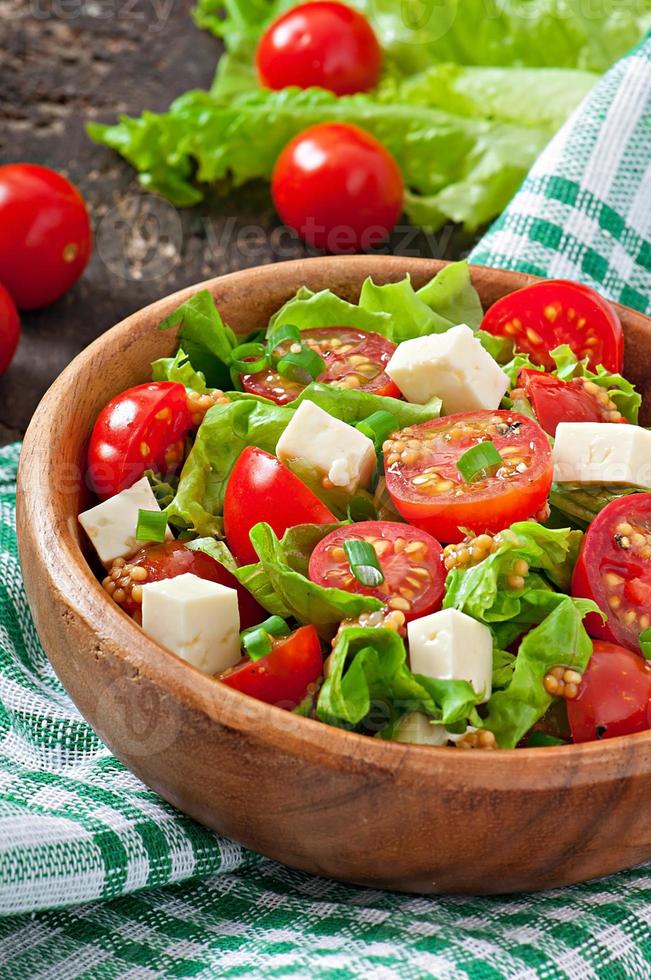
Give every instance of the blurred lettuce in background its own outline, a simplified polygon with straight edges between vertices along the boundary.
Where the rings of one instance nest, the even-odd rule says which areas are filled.
[[[385,51],[384,77],[375,92],[339,98],[320,89],[270,91],[259,88],[254,68],[255,48],[268,22],[295,4],[290,0],[200,0],[194,14],[197,23],[223,39],[226,47],[210,92],[192,91],[178,98],[164,114],[145,113],[138,119],[122,117],[116,126],[88,125],[90,136],[120,152],[139,171],[142,185],[182,207],[202,201],[207,184],[225,192],[252,179],[269,179],[277,156],[292,137],[309,125],[332,120],[356,123],[374,134],[394,154],[403,171],[407,192],[404,211],[415,224],[434,230],[451,219],[472,231],[503,210],[538,154],[594,84],[599,74],[651,29],[651,0],[603,0],[591,5],[578,0],[350,0],[371,22]]]

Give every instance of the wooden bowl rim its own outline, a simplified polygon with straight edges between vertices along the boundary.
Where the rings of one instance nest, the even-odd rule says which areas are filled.
[[[386,741],[337,728],[264,703],[216,682],[146,636],[136,623],[107,596],[80,549],[78,527],[72,530],[61,499],[51,494],[40,474],[48,471],[47,463],[31,468],[28,460],[33,453],[50,462],[56,451],[58,434],[55,429],[46,445],[36,439],[37,420],[56,417],[59,403],[65,402],[70,380],[84,370],[85,361],[104,349],[107,339],[126,342],[143,313],[161,320],[179,304],[202,288],[215,292],[246,281],[253,273],[263,281],[267,275],[309,284],[311,270],[318,264],[330,268],[334,282],[340,268],[354,269],[361,282],[367,275],[393,282],[392,276],[383,276],[384,269],[402,264],[404,273],[446,265],[433,260],[387,256],[348,256],[311,258],[256,267],[210,279],[175,292],[131,314],[80,352],[58,377],[40,402],[24,440],[18,479],[18,493],[28,486],[34,503],[43,510],[49,524],[62,530],[54,556],[59,571],[55,578],[43,564],[59,600],[68,606],[66,584],[79,583],[80,574],[89,587],[73,611],[97,634],[110,637],[113,646],[120,648],[120,659],[138,675],[143,673],[168,695],[230,729],[241,730],[286,752],[315,756],[324,767],[336,767],[343,762],[420,779],[442,772],[462,773],[465,780],[492,788],[508,786],[521,791],[532,785],[559,786],[571,781],[608,782],[613,778],[610,763],[624,751],[628,757],[629,771],[647,772],[643,752],[639,753],[639,768],[631,756],[651,744],[651,731],[574,745],[464,753],[464,763],[460,769],[458,755],[447,748]],[[497,269],[489,269],[518,288],[541,279],[537,276]],[[97,621],[93,607],[99,595],[105,607],[101,624]],[[648,324],[651,338],[651,318],[630,310]],[[41,533],[38,541],[42,554],[45,544]],[[627,308],[614,304],[617,309],[627,313]],[[484,272],[488,267],[470,266]]]

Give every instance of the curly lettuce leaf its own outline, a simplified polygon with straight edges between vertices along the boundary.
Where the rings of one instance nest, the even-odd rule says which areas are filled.
[[[552,667],[560,665],[573,668],[580,672],[585,670],[592,652],[592,643],[583,625],[583,618],[589,612],[599,610],[593,602],[559,595],[557,604],[541,622],[527,634],[521,643],[514,662],[511,680],[503,690],[495,691],[488,703],[484,726],[493,732],[500,748],[514,748],[523,737],[548,710],[553,699],[544,688],[544,678]]]
[[[268,524],[259,522],[251,529],[250,538],[259,558],[259,563],[242,567],[236,570],[236,577],[254,596],[261,605],[273,614],[280,615],[284,618],[292,617],[302,624],[313,624],[321,634],[327,638],[332,635],[341,620],[358,617],[362,612],[371,612],[383,608],[379,600],[369,596],[352,594],[335,588],[324,588],[312,582],[303,574],[290,564],[291,556]]]
[[[229,367],[230,355],[238,343],[236,335],[222,320],[211,293],[207,290],[200,290],[182,304],[160,324],[160,329],[164,330],[178,326],[178,340],[192,369],[203,377],[204,383],[213,388],[230,388],[230,374]]]
[[[350,627],[341,632],[329,661],[328,675],[320,691],[317,703],[317,717],[326,723],[345,728],[360,728],[368,732],[382,732],[390,718],[414,711],[420,711],[446,726],[470,721],[481,724],[476,712],[477,696],[467,681],[436,680],[413,674],[407,665],[407,655],[404,641],[396,632],[383,628]]]
[[[188,389],[203,394],[208,390],[204,374],[194,369],[191,364],[188,355],[180,347],[174,357],[156,359],[151,365],[153,381],[168,381],[181,383]]]

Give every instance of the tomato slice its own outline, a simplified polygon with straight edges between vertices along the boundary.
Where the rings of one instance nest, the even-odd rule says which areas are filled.
[[[186,573],[191,573],[201,578],[224,585],[237,591],[241,628],[245,629],[256,625],[264,620],[266,613],[249,592],[227,569],[205,552],[190,549],[181,541],[168,541],[163,543],[149,545],[120,565],[114,562],[111,570],[103,582],[104,587],[119,605],[140,623],[141,598],[139,587],[146,583],[170,579]],[[111,575],[111,571],[119,568],[119,575]]]
[[[579,359],[588,357],[591,369],[603,364],[610,371],[621,372],[623,361],[623,333],[620,321],[613,307],[594,290],[581,284],[559,279],[543,281],[508,294],[493,304],[485,314],[481,325],[488,333],[513,339],[517,350],[528,354],[533,362],[551,370],[555,367],[549,351],[562,344],[568,344]]]
[[[378,334],[345,327],[326,327],[302,331],[301,336],[304,343],[323,357],[326,362],[326,369],[316,380],[343,388],[356,388],[376,394],[400,397],[400,391],[384,370],[396,348],[395,344]],[[284,377],[274,370],[267,369],[258,373],[241,376],[242,385],[246,391],[272,400],[278,404],[286,404],[297,398],[305,386]],[[290,342],[278,346],[277,355],[288,353]]]
[[[598,514],[586,531],[573,575],[572,592],[573,596],[593,599],[608,617],[605,624],[597,614],[589,614],[584,622],[590,635],[620,644],[639,653],[639,634],[651,625],[651,494],[641,493],[621,497],[612,501]]]
[[[442,549],[438,541],[423,531],[402,523],[367,521],[336,529],[319,543],[313,551],[309,565],[309,577],[315,583],[325,587],[335,587],[357,594],[375,596],[387,604],[389,608],[404,612],[406,620],[417,618],[440,608],[444,592],[445,572],[442,559]],[[343,546],[346,540],[366,541],[373,546],[385,580],[380,586],[371,588],[363,585],[352,574]]]
[[[337,519],[309,488],[274,456],[256,447],[247,447],[240,455],[229,477],[224,500],[224,522],[227,544],[241,565],[256,562],[258,558],[249,538],[250,529],[261,520],[267,522],[279,537],[290,527],[304,523],[328,524],[337,523]]]
[[[550,374],[525,369],[520,372],[518,379],[519,389],[530,402],[537,419],[544,430],[554,436],[559,422],[594,422],[627,423],[628,420],[623,417],[609,397],[605,389],[584,378],[577,378],[566,381],[557,378]],[[512,399],[517,402],[518,390],[511,392]]]
[[[567,702],[567,710],[573,741],[577,743],[614,737],[649,730],[651,726],[651,665],[627,649],[609,642],[596,641],[576,699]]]
[[[456,543],[463,539],[462,527],[478,533],[499,531],[514,522],[536,515],[545,504],[552,481],[551,449],[546,435],[536,422],[515,412],[497,410],[455,414],[407,428],[393,434],[383,447],[387,488],[396,508],[406,520],[446,543]],[[458,459],[471,447],[485,441],[491,441],[504,459],[496,473],[467,483],[457,468]]]
[[[309,625],[300,628],[288,637],[275,640],[272,652],[256,661],[244,660],[219,677],[220,681],[235,689],[260,700],[290,710],[296,708],[309,692],[309,688],[318,681],[323,669],[323,661],[320,641],[315,626]]]
[[[185,437],[191,427],[185,387],[181,384],[169,382],[153,382],[128,389],[111,400],[99,414],[91,435],[88,452],[88,474],[91,486],[102,501],[133,485],[148,468],[164,474],[173,471],[182,461]]]

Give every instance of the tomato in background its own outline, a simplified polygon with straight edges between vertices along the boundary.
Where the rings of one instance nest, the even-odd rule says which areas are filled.
[[[576,378],[569,381],[564,381],[546,373],[525,369],[520,372],[517,384],[529,401],[539,423],[548,434],[554,436],[559,422],[591,422],[628,423],[611,401],[606,390],[583,378]],[[512,392],[511,397],[517,400],[517,392]]]
[[[424,616],[441,608],[446,574],[442,559],[442,549],[438,541],[425,532],[405,524],[379,521],[357,523],[337,529],[321,540],[312,553],[309,564],[309,578],[322,587],[335,587],[352,593],[376,597],[393,609],[403,612],[407,621]],[[363,541],[372,544],[385,581],[377,587],[366,587],[353,576],[343,545],[346,540]]]
[[[133,588],[149,583],[177,577],[190,572],[200,578],[235,589],[238,595],[241,629],[246,629],[262,622],[267,615],[250,593],[227,569],[205,552],[188,548],[182,541],[167,541],[163,543],[149,545],[130,557],[121,568],[122,578],[132,578],[126,589],[108,575],[103,582],[104,587],[121,607],[140,622],[141,603],[133,598]],[[143,570],[133,573],[134,568]]]
[[[0,376],[7,369],[13,358],[17,348],[20,336],[20,320],[14,303],[10,295],[4,287],[0,285]]]
[[[272,194],[275,206],[282,220],[296,231],[307,243],[331,252],[349,253],[373,247],[386,238],[398,220],[402,211],[404,192],[403,180],[398,164],[385,147],[369,133],[352,124],[336,123],[323,123],[304,130],[287,145],[278,158],[272,177]]]
[[[651,665],[641,657],[618,645],[602,641],[596,641],[576,699],[567,701],[567,710],[573,741],[577,743],[626,735],[649,730],[651,726]]]
[[[545,504],[551,486],[553,470],[549,442],[541,427],[535,421],[514,412],[497,410],[455,414],[409,427],[392,434],[383,446],[387,489],[399,513],[410,523],[427,531],[443,543],[456,543],[464,538],[463,527],[478,533],[500,531],[516,521],[535,516]],[[499,471],[466,483],[457,467],[457,462],[470,448],[483,441],[491,441],[503,458]]]
[[[274,644],[272,652],[256,661],[246,659],[218,677],[221,682],[254,698],[290,710],[296,708],[306,696],[310,685],[315,684],[322,673],[323,661],[320,641],[315,626],[309,625],[300,628],[286,638],[272,639]]]
[[[185,438],[192,424],[185,387],[179,383],[167,382],[152,382],[128,389],[111,400],[99,414],[91,435],[88,452],[88,474],[91,487],[102,500],[132,486],[148,468],[163,475],[176,469],[182,461]]]
[[[597,614],[589,613],[585,620],[586,629],[591,636],[617,643],[639,653],[639,634],[651,626],[651,493],[637,493],[623,496],[612,501],[597,514],[584,535],[572,580],[572,596],[593,599],[607,616],[605,624]]]
[[[343,388],[354,388],[382,396],[401,397],[399,389],[386,373],[385,369],[397,346],[381,335],[348,327],[325,327],[301,331],[301,342],[322,356],[326,363],[326,369],[316,380],[320,382]],[[241,376],[243,388],[248,392],[270,399],[278,404],[286,404],[297,398],[305,386],[296,381],[289,380],[270,367],[260,372]],[[275,352],[278,357],[290,348],[288,342],[279,346]]]
[[[261,85],[276,91],[291,85],[306,88],[316,86],[327,89],[340,96],[369,90],[377,85],[381,71],[382,55],[379,43],[367,19],[357,11],[341,3],[318,1],[295,6],[272,22],[263,35],[256,52],[256,63]]]
[[[618,317],[612,305],[591,288],[578,283],[560,279],[543,281],[510,293],[495,302],[484,315],[480,328],[492,334],[513,340],[516,350],[528,354],[533,362],[553,371],[555,366],[549,352],[561,344],[568,344],[579,359],[589,357],[589,366],[593,371],[600,363],[611,372],[621,372],[623,364],[623,331]]]
[[[337,523],[337,519],[306,485],[274,456],[256,447],[247,447],[240,455],[228,479],[224,502],[224,527],[228,546],[240,564],[250,564],[259,560],[249,538],[249,533],[253,526],[262,521],[269,524],[279,538],[288,528],[304,523],[316,523],[320,524]]]
[[[65,293],[81,275],[90,257],[92,246],[92,236],[88,214],[83,198],[75,186],[59,173],[46,167],[24,163],[0,165],[0,280],[10,293],[17,307],[21,309],[32,309],[48,305]]]

